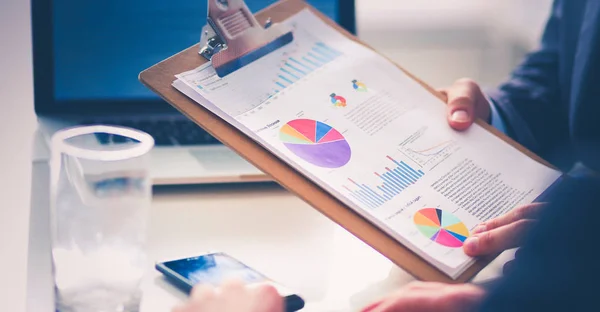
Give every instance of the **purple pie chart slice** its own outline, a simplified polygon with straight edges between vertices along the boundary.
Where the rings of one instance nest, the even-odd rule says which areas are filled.
[[[344,140],[337,141],[319,144],[319,143],[310,145],[304,144],[299,144],[285,143],[286,147],[296,155],[306,161],[316,166],[327,168],[338,168],[343,166],[348,163],[351,157],[351,150],[349,144]]]
[[[351,155],[351,147],[340,132],[330,126],[318,121],[306,119],[298,119],[289,122],[283,126],[280,132],[280,138],[285,146],[294,154],[305,161],[316,166],[326,168],[338,168],[344,166],[350,161]],[[315,136],[306,137],[305,133],[315,133]]]

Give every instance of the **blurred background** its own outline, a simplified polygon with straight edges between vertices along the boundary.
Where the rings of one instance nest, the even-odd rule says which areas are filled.
[[[471,77],[485,86],[494,86],[503,80],[527,52],[535,48],[551,4],[552,0],[418,0],[357,0],[357,20],[359,37],[434,87],[443,87],[461,77]],[[3,277],[0,281],[0,301],[5,311],[23,311],[25,299],[26,260],[29,208],[30,169],[32,137],[35,127],[35,117],[33,108],[29,0],[1,0],[0,5],[0,122],[0,139],[6,148],[0,153],[0,161],[3,165],[0,174],[0,227],[3,233],[0,237],[0,267],[4,268]]]
[[[418,1],[400,0],[357,0],[357,20],[359,37],[434,87],[442,87],[461,77],[470,77],[487,86],[495,86],[506,78],[512,68],[519,63],[525,53],[535,48],[550,10],[552,0],[493,0],[489,1],[469,0],[422,0]]]

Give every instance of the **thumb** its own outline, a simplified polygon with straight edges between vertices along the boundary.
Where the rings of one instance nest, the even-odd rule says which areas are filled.
[[[445,90],[447,97],[447,116],[449,125],[456,130],[462,131],[470,127],[476,118],[475,113],[475,106],[477,102],[480,91],[479,87],[476,83],[469,79],[460,79],[455,82],[452,87]]]

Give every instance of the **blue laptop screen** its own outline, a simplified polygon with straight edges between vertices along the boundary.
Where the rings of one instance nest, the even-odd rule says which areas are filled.
[[[157,97],[138,81],[138,75],[141,71],[178,52],[199,42],[201,29],[206,24],[207,2],[200,0],[116,0],[90,1],[53,0],[54,92],[56,101],[112,99],[127,100],[151,99]],[[314,0],[308,2],[333,19],[338,20],[337,0]],[[246,2],[254,13],[276,0],[251,0]]]

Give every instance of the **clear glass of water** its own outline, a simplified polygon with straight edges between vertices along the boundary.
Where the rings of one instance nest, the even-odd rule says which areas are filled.
[[[152,195],[151,180],[149,173],[149,151],[154,147],[154,140],[150,135],[132,129],[108,126],[87,126],[67,129],[56,133],[52,139],[51,178],[51,207],[52,255],[56,310],[63,312],[138,312],[141,299],[141,283],[146,267],[146,232]]]

